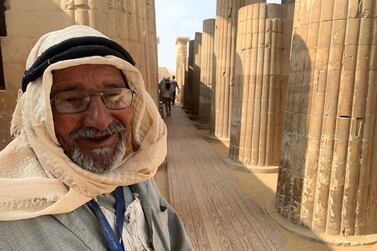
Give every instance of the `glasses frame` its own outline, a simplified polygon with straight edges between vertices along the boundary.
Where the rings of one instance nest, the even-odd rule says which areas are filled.
[[[84,110],[76,112],[61,112],[57,109],[56,105],[56,101],[55,97],[60,93],[63,93],[64,91],[62,92],[55,93],[54,96],[50,97],[50,103],[55,109],[58,113],[63,114],[73,114],[85,112],[89,107],[91,102],[91,98],[95,96],[100,96],[103,103],[107,109],[112,110],[120,110],[125,109],[131,106],[132,106],[134,97],[136,94],[136,92],[129,88],[125,87],[117,87],[119,88],[102,89],[95,91],[87,92],[89,91],[81,91],[84,92],[89,96],[86,97],[89,97],[89,101],[86,108]],[[117,89],[128,90],[131,94],[131,104],[123,108],[113,109],[115,108],[109,108],[104,100],[104,96],[106,95],[105,91],[110,90],[113,89]]]

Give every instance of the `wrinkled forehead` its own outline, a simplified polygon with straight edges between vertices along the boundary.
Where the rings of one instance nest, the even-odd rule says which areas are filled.
[[[52,93],[55,93],[60,90],[72,89],[89,90],[124,87],[129,88],[127,80],[127,76],[118,68],[112,65],[100,64],[80,64],[82,65],[77,65],[52,71],[53,78],[51,90]]]

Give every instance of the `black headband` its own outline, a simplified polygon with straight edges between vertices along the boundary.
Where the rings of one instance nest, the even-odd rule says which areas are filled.
[[[41,76],[47,67],[52,64],[60,61],[91,56],[101,56],[112,55],[120,58],[128,62],[133,65],[136,65],[130,54],[120,45],[113,41],[102,37],[88,36],[86,37],[78,37],[69,39],[64,41],[49,48],[40,55],[29,69],[25,71],[22,81],[22,91],[25,92],[28,84]]]

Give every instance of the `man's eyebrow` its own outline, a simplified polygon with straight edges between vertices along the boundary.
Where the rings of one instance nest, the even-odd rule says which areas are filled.
[[[64,86],[58,87],[54,92],[53,94],[51,91],[51,95],[53,95],[60,92],[67,91],[80,90],[84,90],[81,86],[80,84],[76,83],[68,83],[64,84]]]
[[[113,88],[126,87],[126,86],[125,82],[121,81],[119,82],[112,82],[104,83],[104,87],[107,88]]]

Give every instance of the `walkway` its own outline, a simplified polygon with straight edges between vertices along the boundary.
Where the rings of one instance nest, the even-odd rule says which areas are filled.
[[[196,250],[215,251],[227,250],[232,251],[255,250],[259,251],[266,250],[289,250],[288,246],[279,234],[272,226],[270,220],[258,206],[240,186],[224,164],[197,130],[180,107],[174,106],[172,112],[172,116],[165,118],[168,129],[168,175],[170,195],[170,201],[181,217]]]

